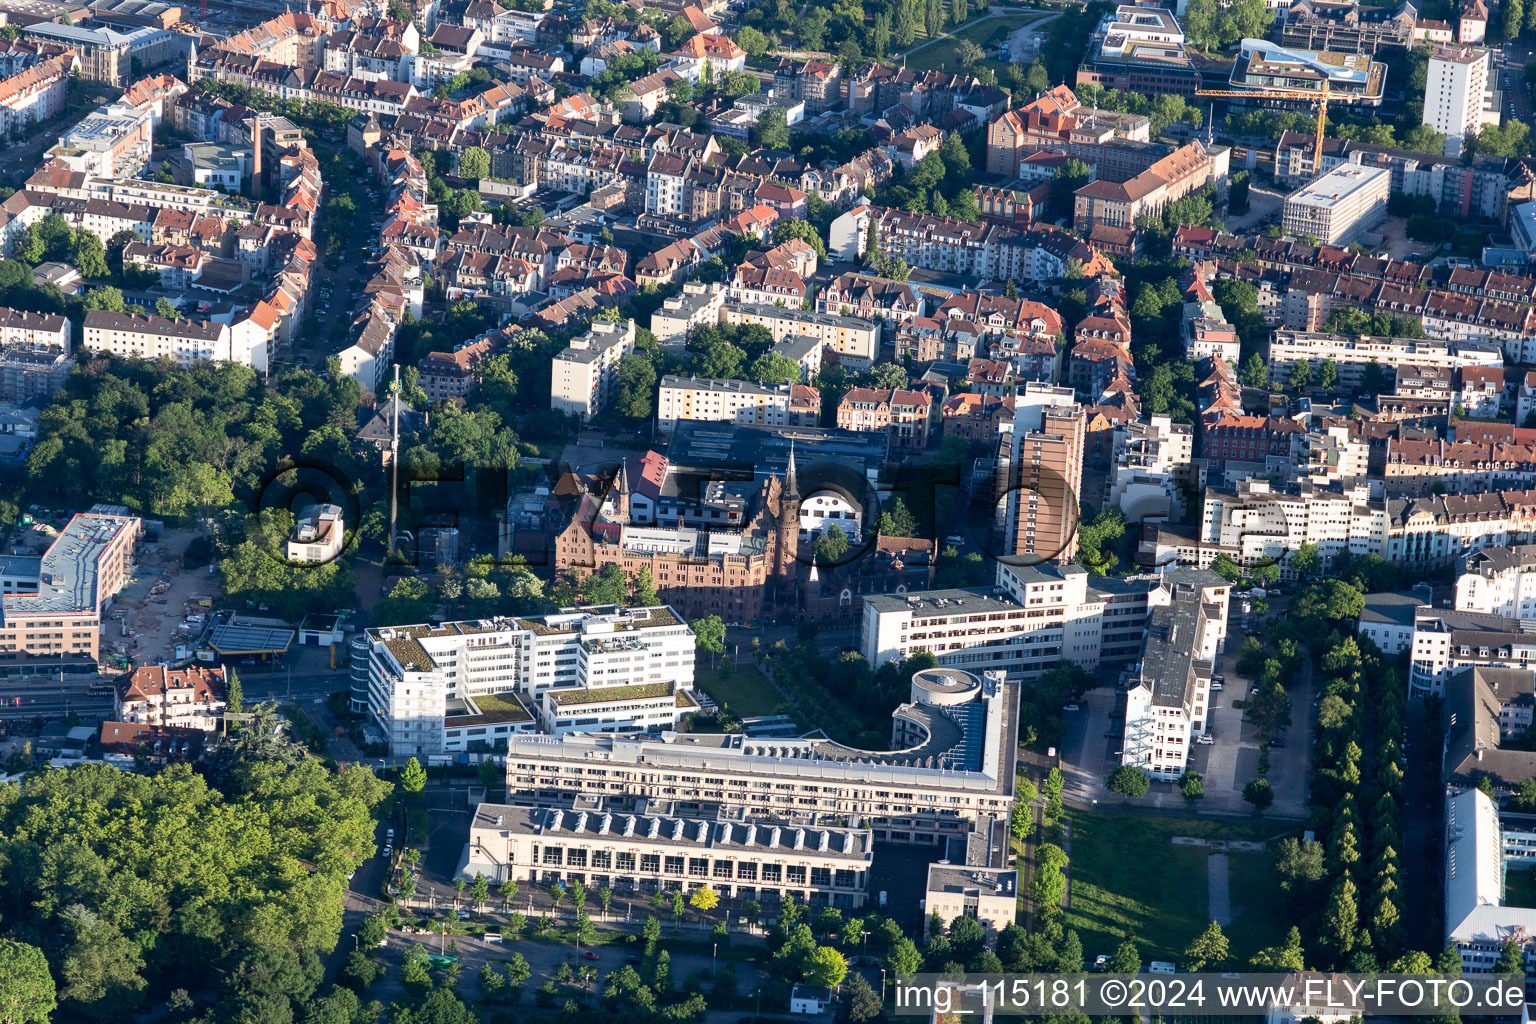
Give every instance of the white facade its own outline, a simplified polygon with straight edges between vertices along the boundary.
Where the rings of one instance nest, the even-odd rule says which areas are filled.
[[[345,524],[343,510],[335,504],[326,503],[308,506],[295,519],[293,533],[287,543],[286,554],[288,561],[295,563],[323,564],[334,560],[342,553],[345,539]]]
[[[708,820],[665,813],[633,813],[609,809],[604,800],[577,799],[552,808],[521,805],[479,804],[471,825],[463,874],[544,886],[579,881],[591,891],[607,887],[622,895],[708,887],[723,897],[775,904],[788,897],[804,905],[857,909],[866,902],[873,844],[870,829],[791,824],[785,821],[743,818]]]
[[[1458,155],[1467,136],[1476,134],[1484,124],[1500,122],[1495,99],[1490,118],[1487,112],[1490,87],[1490,53],[1475,47],[1433,49],[1429,59],[1422,122],[1447,137],[1445,149],[1447,155]]]
[[[1234,492],[1207,491],[1202,509],[1199,540],[1211,548],[1210,558],[1225,552],[1242,567],[1280,561],[1283,575],[1290,575],[1289,558],[1304,544],[1315,545],[1325,560],[1342,553],[1385,555],[1388,530],[1388,515],[1385,502],[1373,497],[1366,483],[1335,489],[1305,487],[1283,492],[1272,489],[1266,481],[1251,479],[1242,482]]]
[[[1516,547],[1494,547],[1470,554],[1461,559],[1461,571],[1456,580],[1454,606],[1456,610],[1501,616],[1505,618],[1536,622],[1536,547],[1525,545]]]
[[[668,375],[661,379],[657,403],[657,430],[665,435],[671,433],[679,420],[708,421],[780,426],[789,424],[790,385],[771,387],[733,379],[692,378]]]
[[[83,349],[152,360],[166,358],[184,366],[203,360],[215,362],[234,362],[260,369],[266,367],[265,345],[237,348],[230,325],[226,324],[93,310],[85,317],[82,344]]]
[[[1282,217],[1284,230],[1289,234],[1314,236],[1321,244],[1342,244],[1353,240],[1384,218],[1391,185],[1391,172],[1388,168],[1346,164],[1335,168],[1288,196],[1284,204]]]
[[[1425,607],[1417,611],[1411,647],[1409,693],[1411,697],[1424,697],[1441,694],[1446,680],[1459,669],[1477,666],[1526,670],[1536,667],[1536,634],[1522,634],[1519,621],[1498,616]]]
[[[369,630],[369,711],[388,737],[392,753],[442,753],[457,738],[460,750],[482,737],[489,744],[516,732],[532,731],[536,707],[551,731],[643,729],[674,725],[679,716],[696,706],[686,694],[693,686],[695,639],[689,627],[667,606],[629,609],[595,605],[535,618],[504,618]],[[665,722],[654,716],[661,688],[673,695],[673,710]],[[613,687],[612,699],[599,700],[584,691]],[[583,702],[593,706],[592,711],[572,711]],[[550,691],[565,695],[550,702]]]
[[[574,414],[585,420],[606,408],[616,378],[620,361],[634,350],[635,326],[631,319],[618,322],[595,321],[587,332],[573,339],[552,361],[551,408],[556,411]]]
[[[868,369],[878,357],[882,327],[878,321],[762,305],[743,304],[728,302],[723,308],[723,322],[734,324],[760,324],[770,331],[776,343],[790,336],[812,337],[837,353],[842,365],[849,370]]]
[[[1172,782],[1184,775],[1195,738],[1206,735],[1212,667],[1219,649],[1219,621],[1206,616],[1204,603],[1194,594],[1153,611],[1149,617],[1147,641],[1138,681],[1128,687],[1122,765],[1137,767],[1155,779]]]
[[[1176,572],[1127,580],[1130,586],[1101,591],[1090,584],[1088,572],[1077,565],[1000,566],[993,592],[957,589],[865,597],[861,621],[861,651],[872,666],[906,659],[923,650],[932,653],[941,665],[974,671],[1003,670],[1012,677],[1035,678],[1064,659],[1091,671],[1103,663],[1133,661],[1138,657],[1149,610],[1170,603],[1179,590],[1198,590],[1202,601],[1222,609],[1216,629],[1218,642],[1225,641],[1225,620],[1231,589],[1229,582],[1208,571]]]

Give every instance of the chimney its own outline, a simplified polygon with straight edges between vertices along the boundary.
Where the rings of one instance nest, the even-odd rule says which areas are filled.
[[[261,160],[262,142],[262,118],[258,115],[248,119],[246,123],[252,137],[253,151],[252,178],[252,198],[259,202],[261,197],[261,184],[262,164]]]

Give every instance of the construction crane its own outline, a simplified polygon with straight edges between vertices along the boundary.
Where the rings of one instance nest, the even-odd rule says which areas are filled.
[[[1325,80],[1321,92],[1282,89],[1224,90],[1196,90],[1196,97],[1213,98],[1292,99],[1316,103],[1317,109],[1313,172],[1314,176],[1321,174],[1321,163],[1326,117],[1329,103],[1354,103],[1374,100],[1378,97],[1361,96],[1332,93]]]

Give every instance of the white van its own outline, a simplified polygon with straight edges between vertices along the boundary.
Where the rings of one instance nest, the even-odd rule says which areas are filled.
[[[483,936],[483,940],[489,944],[501,944],[503,941],[503,935],[499,932],[486,931]]]
[[[1172,974],[1176,973],[1176,966],[1174,963],[1165,961],[1151,961],[1147,968],[1148,973],[1157,974]]]

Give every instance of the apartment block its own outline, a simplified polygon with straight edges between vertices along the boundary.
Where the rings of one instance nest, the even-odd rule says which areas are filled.
[[[1226,610],[1232,585],[1209,570],[1176,570],[1168,573],[1124,578],[1092,577],[1080,566],[1043,564],[1035,566],[998,566],[996,587],[915,592],[864,597],[860,629],[860,650],[872,666],[904,660],[924,650],[934,655],[942,666],[975,671],[1002,671],[1013,677],[1032,680],[1064,659],[1091,671],[1105,664],[1127,664],[1139,659],[1149,610],[1170,603],[1178,593],[1195,593],[1203,602],[1221,609],[1217,643],[1224,643]]]
[[[1364,373],[1371,364],[1392,375],[1401,366],[1445,368],[1478,367],[1501,368],[1505,362],[1499,346],[1487,342],[1389,338],[1281,330],[1275,332],[1270,343],[1268,364],[1271,380],[1278,383],[1287,380],[1294,362],[1304,360],[1315,365],[1328,358],[1338,367],[1341,385],[1352,388],[1359,387]]]
[[[1459,571],[1455,585],[1454,606],[1456,610],[1501,616],[1505,618],[1536,622],[1536,545],[1496,546],[1472,552],[1459,559]]]
[[[1523,633],[1519,619],[1423,606],[1416,611],[1410,652],[1409,697],[1441,696],[1448,678],[1466,668],[1497,669],[1517,669],[1525,673],[1536,669],[1536,634]]]
[[[439,753],[497,746],[513,733],[534,731],[536,715],[550,728],[609,731],[671,727],[682,713],[697,706],[686,694],[693,686],[694,640],[688,625],[666,606],[626,609],[615,606],[588,606],[539,617],[487,619],[367,630],[369,714],[385,733],[393,754]],[[658,718],[658,697],[663,687],[674,702],[670,714]]]
[[[552,358],[551,409],[576,415],[584,421],[605,409],[611,396],[621,360],[634,351],[635,325],[631,319],[618,322],[598,321],[592,323],[586,333],[572,339],[566,348]]]
[[[259,332],[236,331],[229,324],[94,310],[86,314],[83,326],[82,347],[87,350],[150,360],[169,359],[181,366],[188,366],[198,361],[235,362],[264,372],[268,362],[268,339]]]
[[[1491,57],[1489,50],[1469,47],[1436,47],[1430,52],[1422,123],[1446,136],[1445,152],[1451,156],[1458,156],[1467,137],[1476,134],[1486,124],[1498,124],[1500,119],[1497,92],[1492,90]],[[1491,104],[1489,92],[1494,91]]]
[[[1073,389],[1029,382],[1016,394],[1013,429],[1010,439],[1006,501],[1005,552],[1039,561],[1068,562],[1077,551],[1078,497],[1081,493],[1086,411],[1075,400]]]
[[[727,302],[722,311],[722,322],[733,324],[759,324],[770,330],[776,343],[790,336],[804,336],[818,339],[824,348],[836,353],[841,364],[849,370],[867,369],[878,357],[881,332],[880,322],[855,317],[788,309],[784,307],[734,303]]]
[[[886,432],[890,435],[892,450],[926,450],[935,419],[935,408],[932,395],[920,390],[852,388],[842,397],[837,410],[837,426],[843,429]]]
[[[781,426],[790,424],[791,384],[772,387],[734,379],[712,379],[667,375],[661,379],[657,403],[657,429],[662,434],[671,434],[679,420],[693,420]]]
[[[578,882],[592,890],[608,887],[621,897],[708,886],[722,897],[776,904],[790,898],[803,905],[858,910],[865,905],[874,847],[870,829],[823,825],[810,821],[751,818],[725,811],[705,819],[674,814],[665,800],[646,805],[644,811],[627,810],[616,800],[581,798],[554,807],[479,804],[470,827],[467,862],[461,875],[545,886]]]

